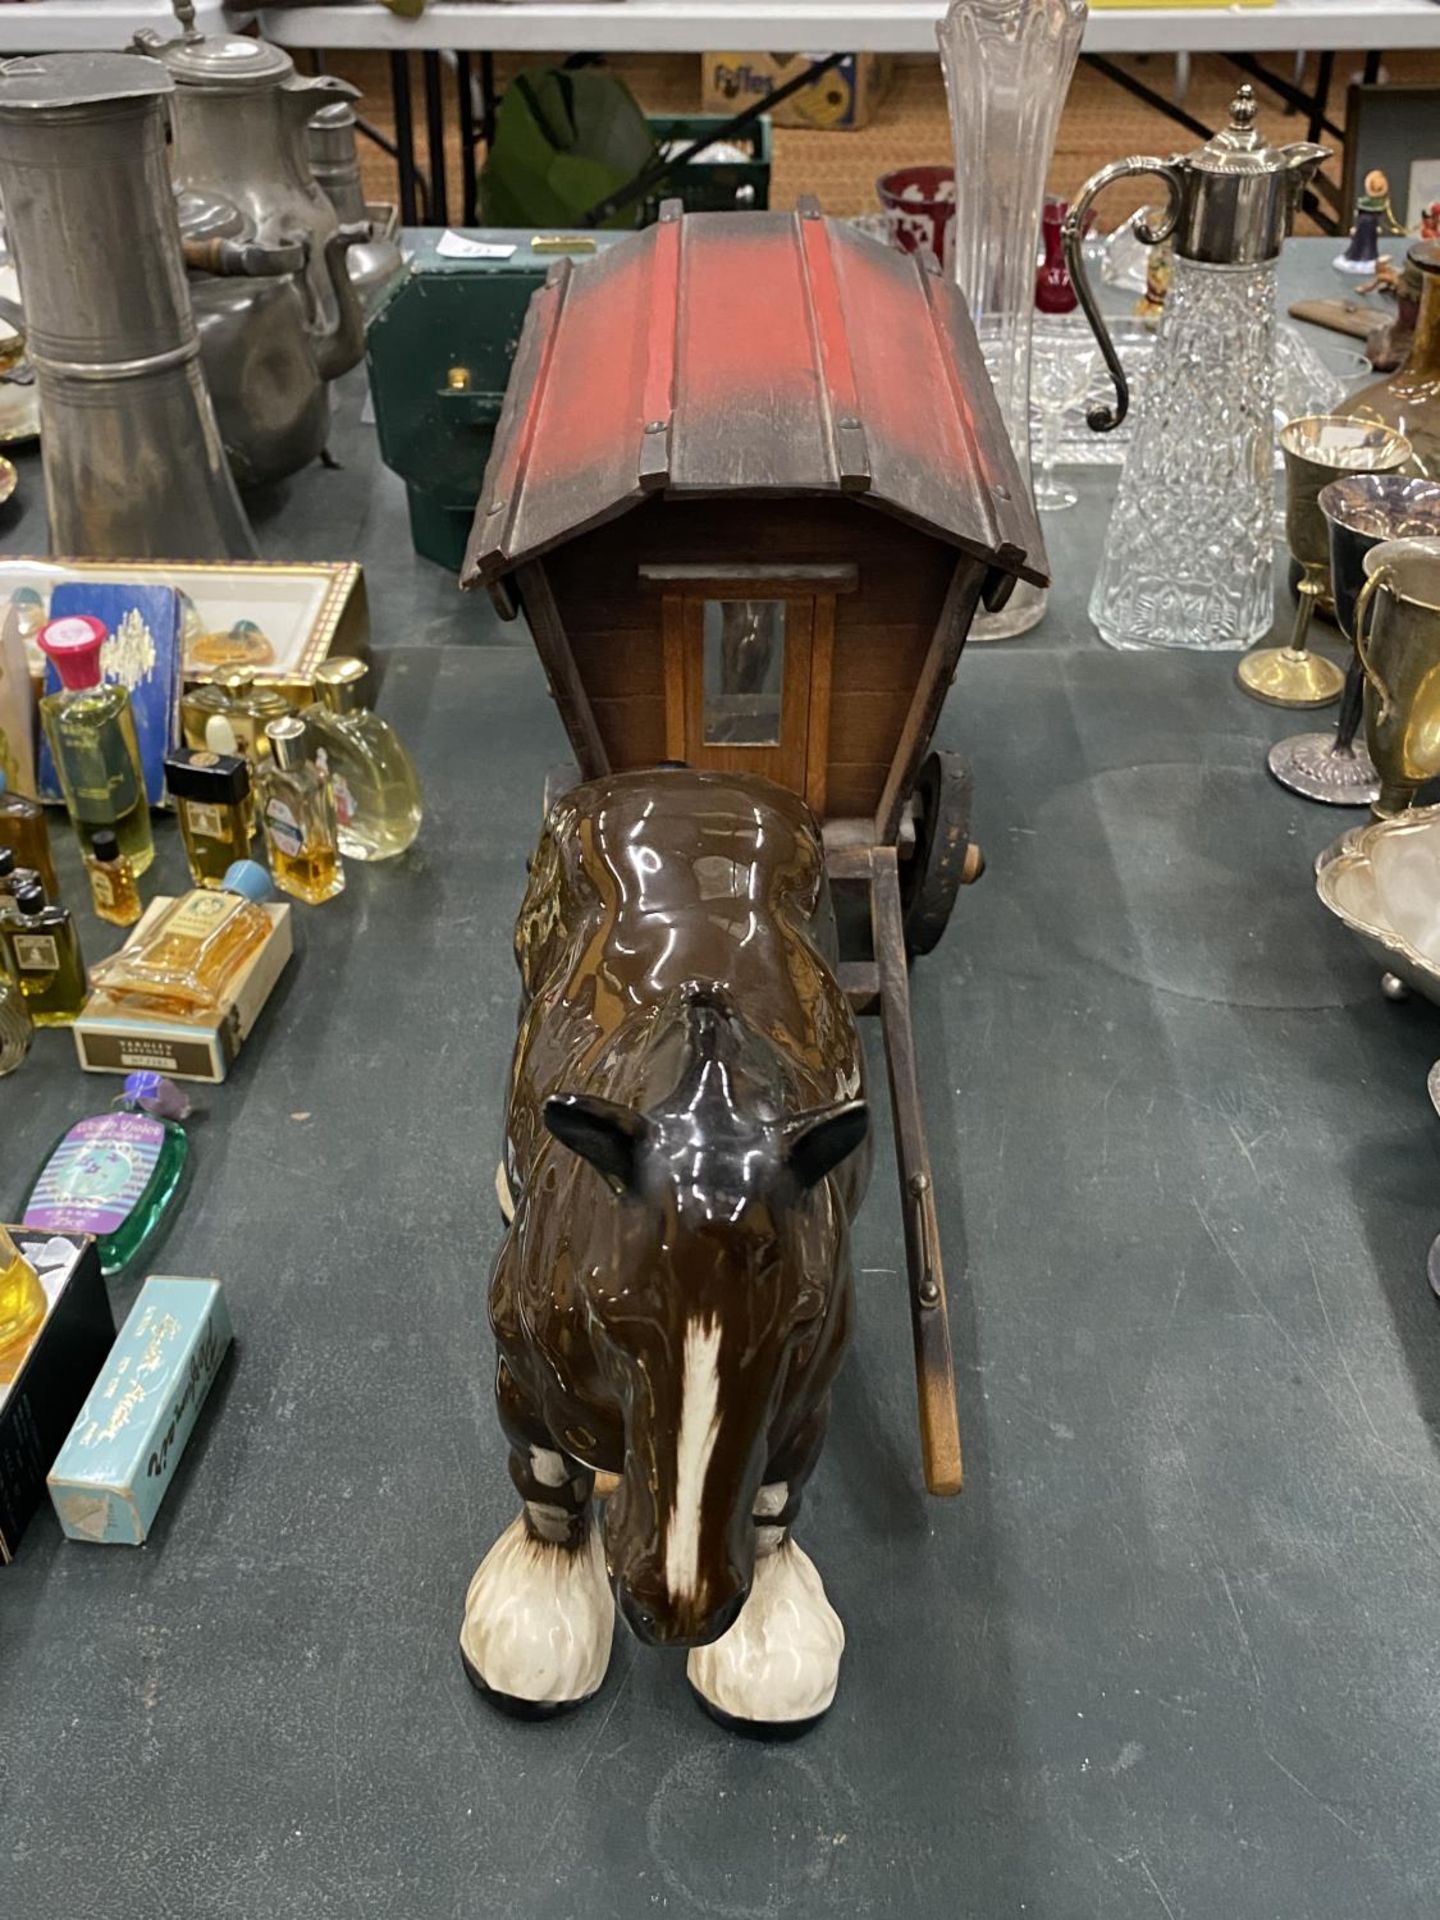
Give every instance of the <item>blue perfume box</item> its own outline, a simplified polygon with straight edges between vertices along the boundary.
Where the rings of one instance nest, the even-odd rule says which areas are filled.
[[[50,600],[49,619],[86,615],[102,620],[109,634],[101,653],[103,681],[124,686],[130,695],[149,802],[156,807],[165,801],[164,758],[179,741],[183,666],[183,619],[179,592],[170,586],[124,585],[71,581],[56,585]],[[50,747],[42,732],[38,779],[41,799],[59,801],[62,796]],[[56,692],[61,684],[54,662],[46,662],[45,694]]]
[[[153,1275],[147,1279],[46,1480],[65,1535],[78,1541],[143,1544],[233,1336],[220,1285],[212,1280]]]

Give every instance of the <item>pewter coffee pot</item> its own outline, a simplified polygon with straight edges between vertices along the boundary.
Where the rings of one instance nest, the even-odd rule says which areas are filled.
[[[1130,399],[1126,377],[1087,277],[1081,245],[1092,201],[1107,185],[1132,174],[1155,173],[1165,183],[1169,203],[1159,221],[1137,221],[1133,229],[1145,245],[1172,242],[1175,266],[1158,339],[1090,604],[1090,615],[1103,638],[1117,647],[1245,648],[1269,630],[1272,620],[1276,262],[1306,185],[1329,154],[1309,141],[1271,147],[1257,127],[1254,90],[1244,84],[1232,101],[1230,124],[1192,154],[1124,159],[1095,173],[1072,204],[1063,227],[1067,267],[1116,387],[1116,404],[1092,407],[1088,424],[1106,432],[1124,420]]]
[[[59,53],[0,64],[0,193],[20,284],[28,349],[36,375],[52,551],[64,555],[116,558],[220,559],[254,557],[254,540],[234,486],[201,366],[166,161],[165,103],[173,84],[162,66],[121,53]]]
[[[163,45],[150,32],[137,35],[135,45],[162,61],[174,81],[172,174],[176,191],[204,202],[206,232],[189,236],[193,241],[212,237],[217,222],[233,229],[219,236],[240,246],[189,255],[193,266],[214,278],[289,278],[299,302],[291,305],[271,287],[256,286],[249,293],[197,279],[192,287],[211,379],[237,470],[247,483],[276,478],[303,465],[324,448],[323,385],[355,366],[363,355],[363,316],[346,264],[347,250],[369,238],[369,223],[342,224],[311,172],[306,143],[306,123],[323,102],[356,97],[356,89],[335,76],[301,78],[283,49],[248,37],[204,36],[194,31],[190,6],[175,9],[187,32]],[[286,323],[299,327],[279,375],[259,375],[264,394],[250,371],[269,362],[256,343],[262,331],[274,338]],[[270,414],[263,436],[246,430],[259,406]],[[247,341],[243,316],[253,314],[257,337]],[[232,209],[238,221],[216,213],[216,207]],[[233,407],[219,396],[236,395]]]

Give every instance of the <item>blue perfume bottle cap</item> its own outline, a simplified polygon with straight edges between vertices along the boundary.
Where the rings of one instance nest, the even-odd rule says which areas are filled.
[[[256,904],[263,905],[273,902],[278,897],[268,872],[257,862],[246,859],[233,862],[226,871],[222,881],[222,889],[240,894]]]
[[[130,1073],[124,1081],[122,1098],[126,1104],[162,1118],[184,1120],[190,1112],[190,1102],[183,1090],[166,1077],[152,1070]]]

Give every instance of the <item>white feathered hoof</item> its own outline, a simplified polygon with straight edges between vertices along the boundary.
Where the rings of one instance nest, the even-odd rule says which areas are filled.
[[[689,1652],[686,1677],[711,1716],[734,1730],[773,1737],[801,1734],[829,1709],[836,1691],[845,1639],[842,1623],[828,1601],[820,1575],[805,1552],[789,1540],[757,1560],[752,1590],[734,1625],[716,1642]]]
[[[502,1709],[524,1717],[541,1717],[581,1704],[599,1689],[609,1664],[615,1611],[598,1530],[592,1526],[584,1547],[575,1550],[536,1539],[528,1531],[523,1514],[517,1516],[487,1554],[469,1585],[459,1642],[466,1673],[476,1687]]]

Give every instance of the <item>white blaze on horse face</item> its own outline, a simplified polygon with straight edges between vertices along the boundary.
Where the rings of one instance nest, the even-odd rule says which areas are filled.
[[[683,1383],[677,1449],[675,1492],[666,1532],[665,1559],[666,1586],[672,1601],[698,1600],[700,1531],[705,1480],[720,1428],[718,1360],[722,1333],[718,1321],[690,1320],[686,1326],[683,1353]]]

